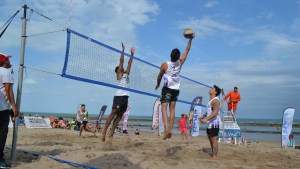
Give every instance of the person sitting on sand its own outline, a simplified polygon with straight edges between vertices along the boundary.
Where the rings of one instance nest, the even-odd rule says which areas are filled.
[[[66,125],[65,122],[62,117],[59,117],[59,123],[58,121],[59,128],[61,128],[66,129]]]
[[[73,131],[76,126],[76,118],[74,116],[73,119],[70,123],[71,127],[70,127]]]
[[[98,132],[101,133],[103,128],[101,124],[97,127]]]
[[[93,130],[95,130],[91,121],[89,121],[88,124],[88,129]]]
[[[55,118],[55,119],[52,124],[52,128],[59,128],[59,123],[58,125],[59,120]]]
[[[25,125],[24,122],[25,124],[24,116],[24,115],[25,114],[21,113],[18,120],[18,125]]]
[[[126,129],[121,132],[124,134],[128,134],[128,131]]]
[[[69,121],[67,120],[65,120],[66,128],[67,129],[71,129],[71,125]]]
[[[140,135],[138,128],[137,130],[136,128],[135,135]]]

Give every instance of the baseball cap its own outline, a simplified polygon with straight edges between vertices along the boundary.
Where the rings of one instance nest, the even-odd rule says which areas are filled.
[[[0,63],[2,63],[7,59],[11,58],[13,56],[9,56],[2,53],[0,53]]]

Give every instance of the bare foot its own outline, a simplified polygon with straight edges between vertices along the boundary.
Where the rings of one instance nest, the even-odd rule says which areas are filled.
[[[171,138],[172,137],[172,133],[170,132],[169,131],[166,135],[167,138]]]
[[[212,156],[212,160],[218,160],[218,157],[216,156]]]
[[[167,138],[167,133],[164,133],[163,136],[163,140],[166,140]]]
[[[114,141],[113,140],[113,136],[108,136],[110,142]]]
[[[105,142],[106,136],[106,134],[102,134],[101,140],[103,141],[101,142]]]

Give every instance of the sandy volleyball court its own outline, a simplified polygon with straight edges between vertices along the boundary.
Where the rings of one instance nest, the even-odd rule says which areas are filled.
[[[98,134],[96,138],[90,133],[83,132],[83,136],[79,138],[79,132],[61,129],[27,129],[19,126],[18,144],[17,149],[43,154],[39,157],[27,154],[20,151],[17,154],[16,166],[12,167],[17,169],[48,168],[58,169],[67,168],[76,168],[68,164],[61,163],[45,156],[50,155],[57,158],[103,169],[120,169],[124,168],[139,169],[157,169],[161,168],[165,169],[186,168],[184,169],[203,168],[219,168],[223,169],[234,168],[255,168],[259,169],[274,168],[299,168],[300,164],[300,150],[296,149],[284,149],[280,148],[280,142],[260,141],[256,144],[252,144],[249,139],[247,145],[219,144],[219,160],[215,161],[210,158],[210,150],[208,141],[206,137],[200,137],[194,138],[187,143],[181,141],[180,135],[175,135],[169,140],[165,141],[151,133],[141,132],[141,135],[134,135],[134,131],[129,131],[129,135],[116,135],[112,144],[109,142],[102,143]],[[11,146],[12,134],[13,129],[10,129],[6,145]],[[10,156],[10,149],[6,149],[5,154],[7,160]]]

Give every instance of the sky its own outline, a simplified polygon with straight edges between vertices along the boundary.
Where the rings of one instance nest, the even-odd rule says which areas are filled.
[[[295,107],[295,119],[300,119],[300,26],[300,0],[263,0],[241,0],[237,1],[225,0],[109,0],[14,0],[0,0],[0,22],[1,26],[18,10],[26,3],[34,12],[27,11],[27,36],[25,54],[25,69],[23,79],[21,106],[22,112],[76,113],[77,107],[80,103],[85,103],[89,112],[93,114],[98,114],[102,105],[108,105],[107,115],[110,112],[115,89],[68,79],[60,77],[64,63],[66,47],[66,31],[62,31],[67,27],[92,38],[119,49],[121,40],[128,46],[136,46],[136,56],[159,66],[163,62],[169,60],[169,53],[174,48],[185,49],[187,41],[182,34],[184,29],[191,28],[196,34],[187,60],[180,74],[208,85],[216,84],[223,88],[226,93],[232,90],[234,86],[238,86],[241,96],[241,100],[238,105],[237,118],[270,119],[281,119],[283,110],[289,107]],[[0,52],[12,55],[11,61],[13,65],[15,82],[14,89],[15,95],[17,92],[20,57],[21,18],[24,11],[21,10],[10,25],[0,40]],[[132,93],[129,100],[132,115],[151,116],[155,98]],[[176,107],[176,116],[189,112],[190,105],[178,103]],[[47,16],[51,21],[37,14],[36,12]],[[58,31],[52,34],[48,32]]]

